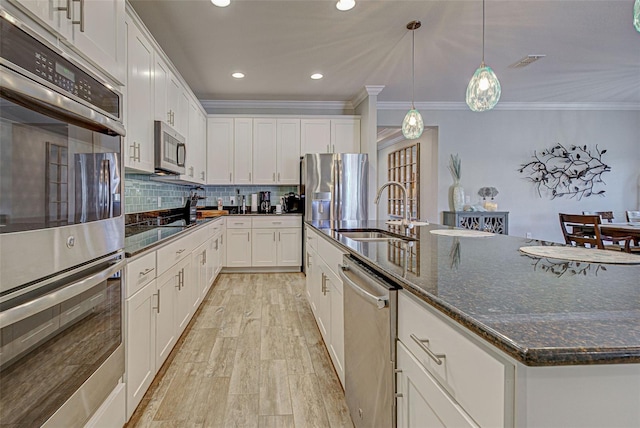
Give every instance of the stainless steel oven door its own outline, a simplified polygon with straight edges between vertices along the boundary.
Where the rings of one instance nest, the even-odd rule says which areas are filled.
[[[42,426],[46,421],[51,426],[82,426],[95,411],[117,384],[124,372],[124,356],[122,342],[123,307],[122,284],[122,271],[125,263],[122,253],[118,254],[45,281],[36,289],[26,294],[8,295],[0,299],[0,408],[2,412],[2,424],[18,427]]]
[[[119,123],[76,101],[2,64],[0,76],[0,244],[2,279],[0,287],[0,294],[121,249],[124,242],[122,206],[121,150],[124,131]]]

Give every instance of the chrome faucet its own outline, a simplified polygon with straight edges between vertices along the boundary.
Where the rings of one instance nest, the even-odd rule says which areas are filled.
[[[404,198],[404,216],[402,220],[401,219],[401,224],[408,228],[412,228],[413,224],[411,223],[410,216],[408,200],[408,192],[406,188],[402,183],[395,181],[389,181],[382,185],[379,189],[374,203],[378,204],[380,198],[383,190],[387,187],[393,185],[397,186],[402,190]]]

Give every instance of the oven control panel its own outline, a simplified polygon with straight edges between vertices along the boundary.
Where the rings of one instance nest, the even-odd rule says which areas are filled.
[[[18,66],[22,75],[25,71],[61,89],[63,93],[68,93],[89,103],[96,108],[109,114],[118,119],[122,118],[121,111],[120,96],[106,85],[99,81],[88,72],[82,69],[14,23],[6,19],[4,15],[0,14],[0,50],[2,62],[11,67]]]

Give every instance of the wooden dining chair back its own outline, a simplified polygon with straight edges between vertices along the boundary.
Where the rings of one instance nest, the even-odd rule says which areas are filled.
[[[605,249],[601,236],[599,226],[601,223],[600,216],[595,214],[591,215],[579,214],[566,214],[560,213],[559,216],[560,223],[566,244],[594,248]]]
[[[627,222],[640,222],[640,211],[626,211],[626,218]]]
[[[614,219],[613,211],[598,211],[594,212],[584,211],[582,213],[585,215],[598,215],[602,221],[607,221],[608,223],[612,223]]]

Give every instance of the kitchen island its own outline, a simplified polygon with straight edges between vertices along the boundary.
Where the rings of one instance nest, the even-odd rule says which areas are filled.
[[[434,377],[455,404],[462,403],[462,408],[472,415],[470,425],[491,425],[480,421],[500,420],[499,424],[507,426],[605,426],[638,426],[640,420],[640,257],[637,265],[598,264],[528,256],[518,250],[523,246],[561,245],[500,235],[470,236],[448,236],[434,233],[456,229],[435,225],[416,227],[413,234],[414,241],[357,241],[344,236],[337,229],[375,228],[393,232],[404,232],[383,222],[353,222],[336,225],[325,222],[307,222],[316,233],[404,289],[400,292],[423,305],[427,312],[484,350],[504,367],[498,389],[504,391],[498,411],[505,413],[498,419],[484,418],[470,410],[478,400],[448,386],[445,382],[456,382],[446,368],[436,368]],[[399,330],[403,328],[403,308],[398,304]],[[448,354],[442,367],[454,364],[455,355]],[[398,353],[404,347],[399,332]],[[490,395],[494,390],[488,384],[485,394]],[[443,370],[442,378],[438,378],[437,370]],[[469,364],[476,364],[478,360],[469,359]],[[417,319],[415,326],[424,323]]]

